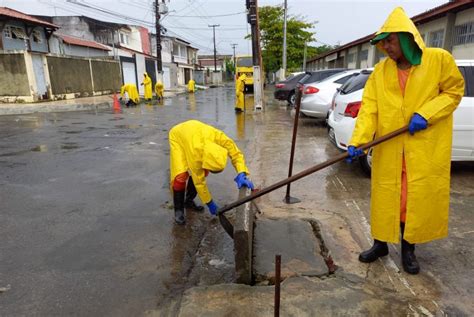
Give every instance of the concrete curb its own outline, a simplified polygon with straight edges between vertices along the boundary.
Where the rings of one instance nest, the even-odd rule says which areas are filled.
[[[57,112],[80,111],[86,111],[104,109],[110,109],[112,105],[112,102],[102,102],[98,103],[71,104],[57,104],[59,105],[43,104],[39,103],[35,104],[28,104],[26,105],[20,104],[13,106],[4,106],[0,105],[0,115],[18,115],[35,113],[46,112]]]
[[[248,202],[236,208],[235,215],[234,234],[234,250],[235,262],[236,282],[249,285],[253,282],[252,273],[253,243],[253,230],[255,219],[254,205],[250,202]],[[239,191],[239,199],[244,198],[252,192],[246,187],[242,187]]]

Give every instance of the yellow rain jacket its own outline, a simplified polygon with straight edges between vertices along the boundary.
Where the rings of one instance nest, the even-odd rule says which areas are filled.
[[[247,77],[243,72],[238,78],[236,82],[236,101],[235,108],[240,108],[238,109],[244,110],[245,105],[244,102],[245,94],[244,96],[245,85],[245,81]]]
[[[188,86],[188,92],[190,93],[194,93],[195,91],[195,81],[191,79],[190,81],[189,79]]]
[[[422,243],[447,236],[450,186],[450,173],[453,113],[464,93],[464,80],[457,67],[453,58],[447,51],[437,48],[426,48],[421,36],[413,23],[401,8],[395,8],[377,34],[384,32],[408,32],[412,34],[416,43],[422,51],[421,65],[411,66],[403,97],[399,84],[396,62],[389,57],[376,65],[364,88],[362,104],[351,140],[350,145],[358,146],[407,125],[415,111],[428,121],[428,128],[417,132],[413,136],[406,133],[375,147],[373,151],[371,193],[371,229],[374,239],[395,243],[399,241],[402,158],[404,153],[406,163],[407,183],[407,208],[404,239],[411,243]]]
[[[139,103],[139,96],[137,88],[135,84],[126,84],[121,87],[121,91],[120,93],[121,97],[124,97],[124,93],[126,92],[128,96],[128,98],[137,104]]]
[[[162,82],[160,81],[158,81],[155,86],[155,92],[157,97],[159,98],[163,98],[164,92],[164,87]]]
[[[147,99],[152,99],[152,81],[148,74],[146,73],[144,73],[144,79],[142,83],[144,86],[145,91],[144,98]]]
[[[173,127],[169,132],[170,154],[170,165],[171,187],[176,176],[185,172],[190,172],[197,191],[200,198],[203,203],[207,203],[211,201],[212,197],[207,187],[204,169],[211,171],[221,171],[225,168],[227,161],[227,155],[231,158],[232,164],[238,173],[244,172],[249,174],[243,155],[234,142],[221,131],[211,126],[196,120],[189,120]]]

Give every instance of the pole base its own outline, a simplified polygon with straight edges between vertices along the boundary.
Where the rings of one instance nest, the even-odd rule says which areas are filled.
[[[301,200],[295,197],[287,196],[286,195],[283,201],[288,204],[293,204],[301,202]]]

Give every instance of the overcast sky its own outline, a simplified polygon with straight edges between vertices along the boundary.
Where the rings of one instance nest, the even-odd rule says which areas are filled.
[[[381,26],[388,15],[395,7],[402,6],[410,17],[447,2],[448,1],[428,0],[394,1],[390,0],[352,1],[333,0],[329,1],[311,0],[288,0],[289,14],[302,16],[308,21],[317,21],[315,28],[317,42],[311,45],[331,44],[344,44],[374,32]],[[212,28],[208,28],[208,24],[221,24],[216,30],[217,53],[232,54],[231,43],[239,44],[236,49],[237,54],[251,53],[250,41],[243,39],[250,30],[246,22],[245,7],[245,0],[165,0],[170,12],[163,20],[163,24],[173,35],[182,37],[200,49],[200,54],[213,53]],[[84,15],[107,21],[124,22],[130,24],[141,24],[136,22],[127,21],[118,17],[70,3],[65,0],[0,0],[0,5],[12,8],[29,14],[48,15]],[[152,26],[154,19],[152,9],[153,0],[75,0],[140,20],[144,20],[143,26]],[[283,1],[271,0],[259,0],[259,6],[268,5],[282,5]]]

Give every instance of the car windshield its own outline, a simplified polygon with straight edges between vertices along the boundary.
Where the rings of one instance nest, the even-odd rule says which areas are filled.
[[[238,58],[237,59],[237,63],[236,61],[237,67],[252,67],[253,65],[252,57],[240,57]]]
[[[367,81],[371,73],[371,71],[363,71],[358,74],[355,75],[351,78],[344,84],[341,86],[340,91],[341,94],[348,94],[364,88],[365,84]]]
[[[307,81],[312,83],[314,82],[318,82],[331,76],[339,73],[345,70],[343,69],[339,69],[341,70],[327,71],[319,71],[313,72],[311,76]]]

